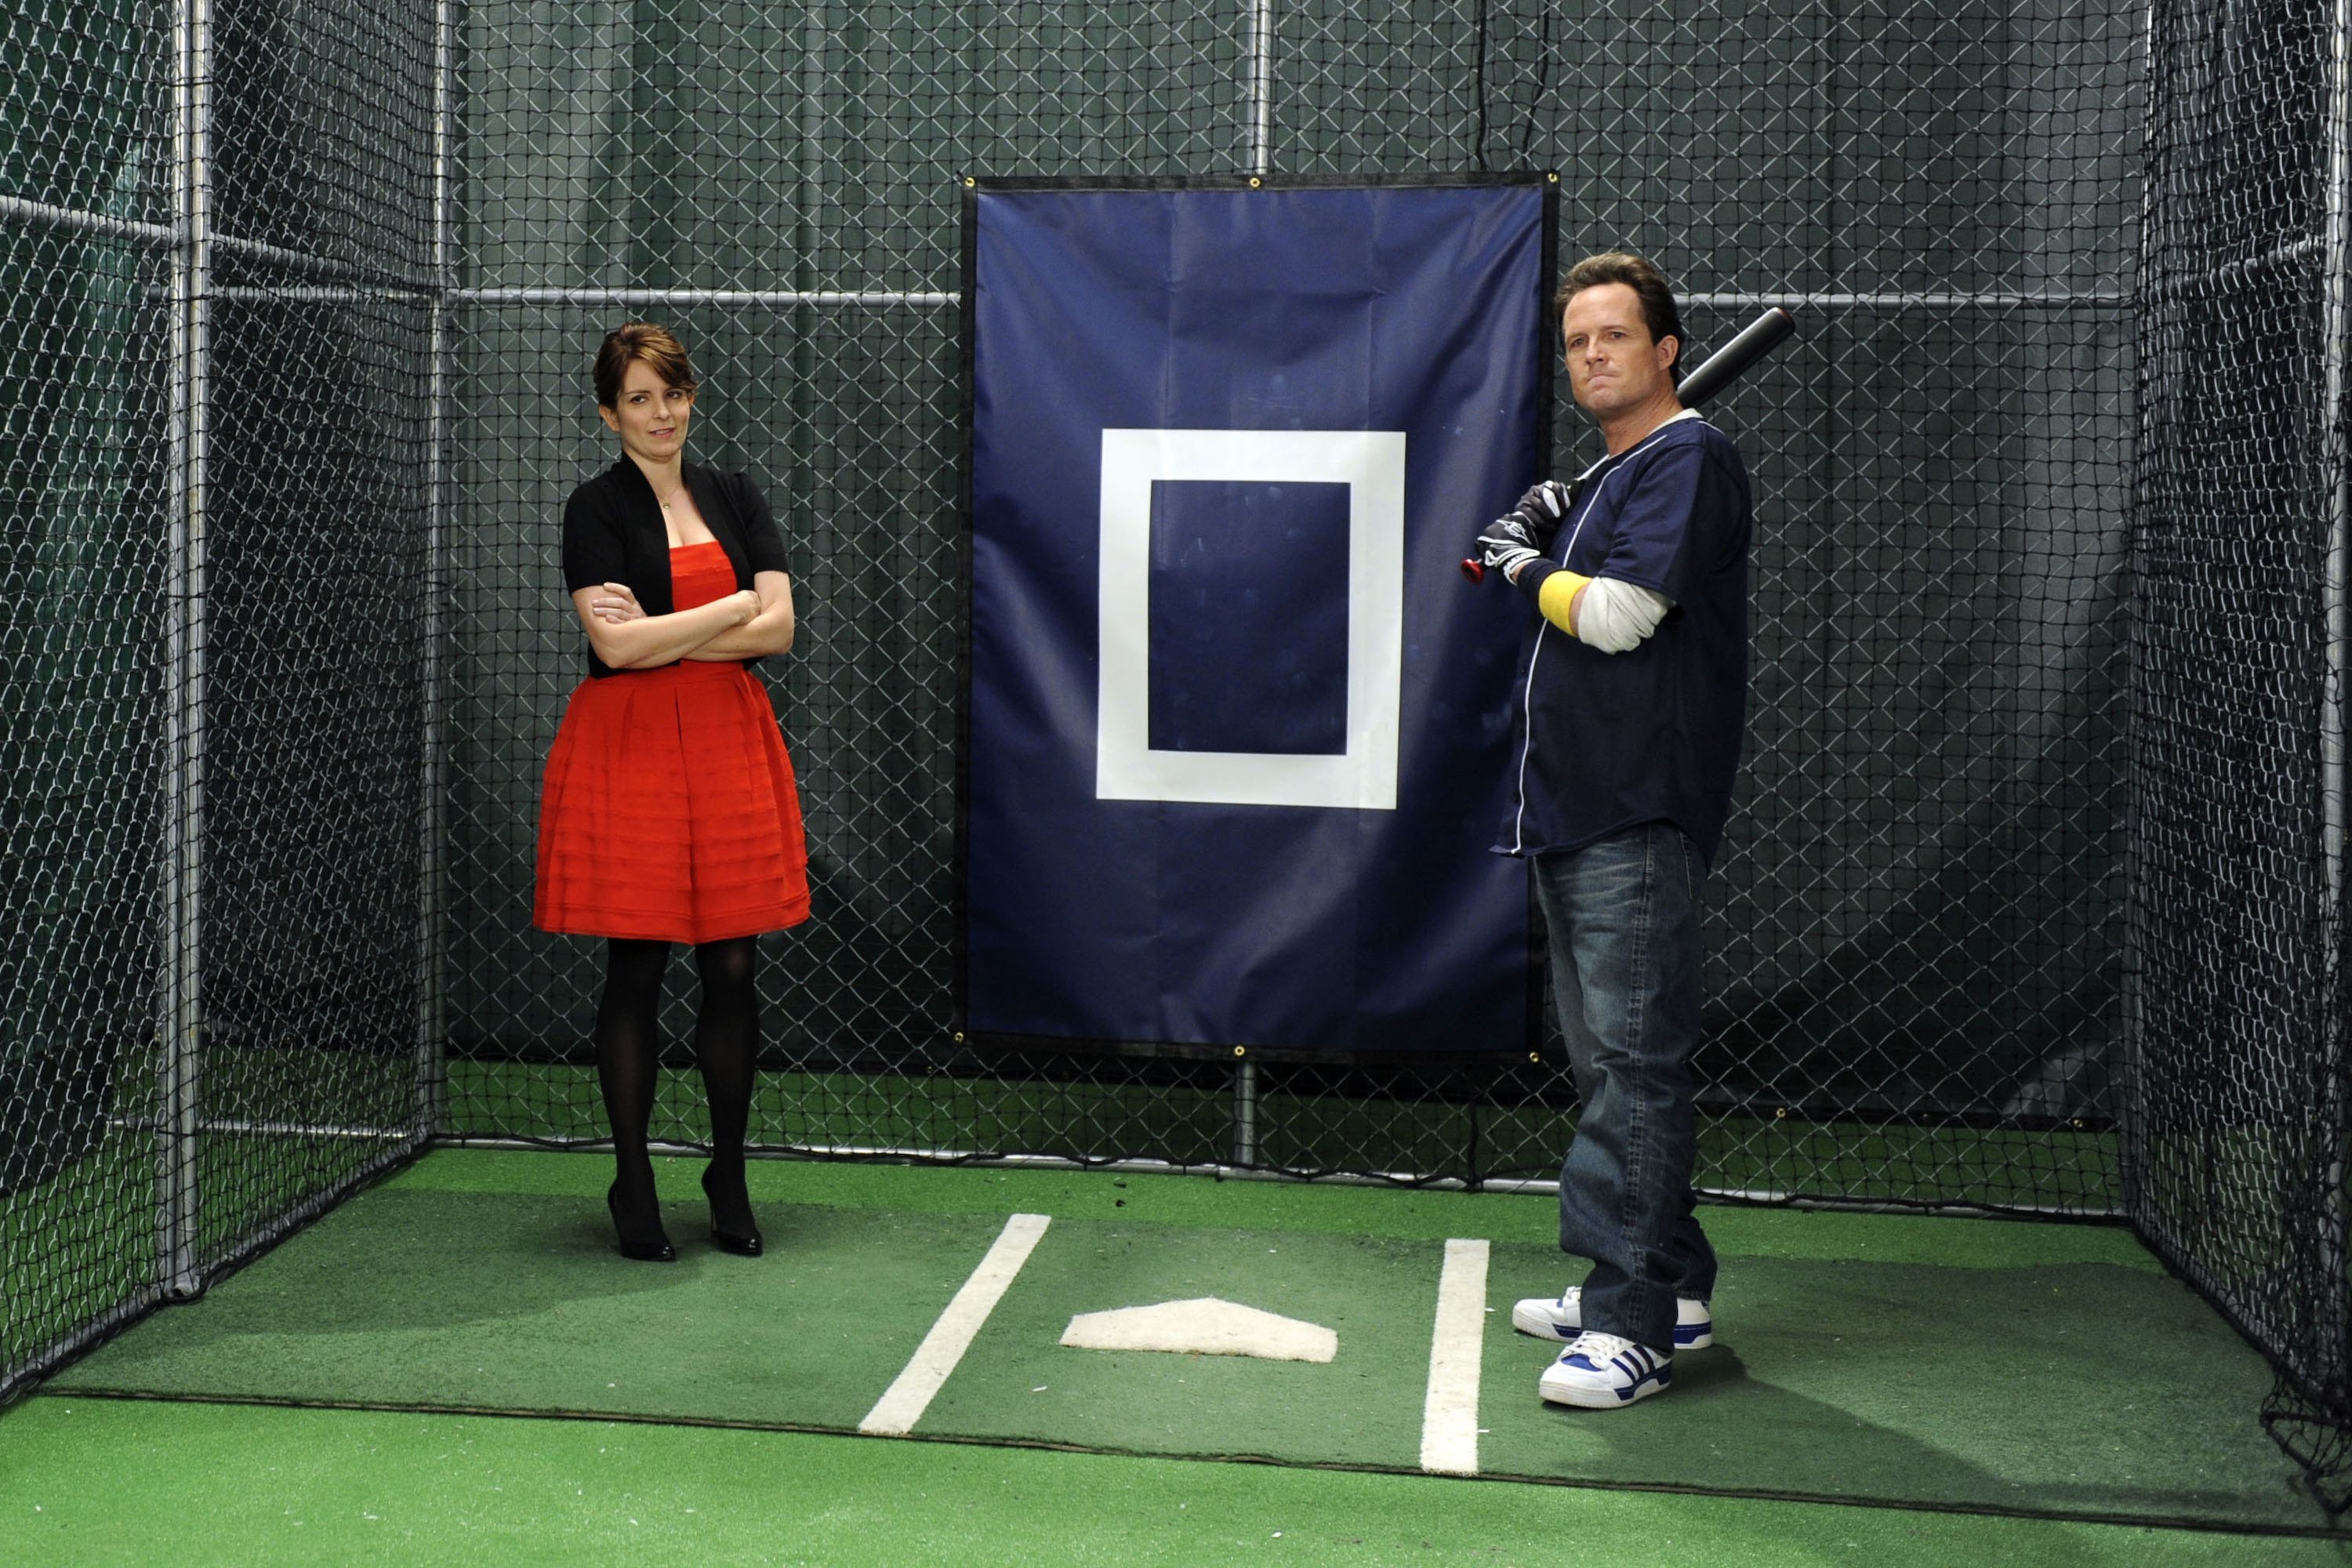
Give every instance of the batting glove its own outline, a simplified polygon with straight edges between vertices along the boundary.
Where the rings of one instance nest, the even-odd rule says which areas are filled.
[[[1529,534],[1528,543],[1539,551],[1548,552],[1558,528],[1571,508],[1573,497],[1569,487],[1556,480],[1548,479],[1534,485],[1521,497],[1507,517],[1519,522]]]
[[[1535,547],[1528,531],[1517,515],[1496,519],[1477,539],[1480,563],[1487,570],[1501,570],[1507,580],[1515,584],[1519,572],[1529,563],[1543,558],[1543,552]]]

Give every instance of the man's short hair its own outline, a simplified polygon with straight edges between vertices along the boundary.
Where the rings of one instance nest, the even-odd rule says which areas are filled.
[[[1654,342],[1672,336],[1677,344],[1675,359],[1667,369],[1671,381],[1678,383],[1683,366],[1683,348],[1687,342],[1680,320],[1677,302],[1664,275],[1649,260],[1629,252],[1611,252],[1590,256],[1570,268],[1555,298],[1552,310],[1553,321],[1558,322],[1573,295],[1591,288],[1618,282],[1633,288],[1640,302],[1644,322]]]

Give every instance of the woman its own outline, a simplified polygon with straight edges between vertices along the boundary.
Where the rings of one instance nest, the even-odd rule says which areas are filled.
[[[620,438],[620,459],[572,492],[563,519],[564,582],[587,637],[588,677],[572,694],[546,765],[541,811],[534,923],[546,931],[607,938],[607,973],[593,1027],[599,1075],[613,1131],[617,1173],[607,1199],[624,1257],[669,1262],[677,1256],[662,1227],[646,1142],[658,1065],[657,1014],[670,943],[692,943],[702,988],[695,1043],[710,1107],[712,1158],[703,1175],[716,1245],[745,1257],[763,1250],[744,1181],[744,1145],[757,1048],[756,937],[808,917],[805,850],[793,771],[767,692],[745,666],[793,644],[794,607],[782,543],[765,500],[747,479],[698,468],[682,460],[697,384],[683,346],[664,327],[632,321],[607,334],[592,372],[601,417]]]

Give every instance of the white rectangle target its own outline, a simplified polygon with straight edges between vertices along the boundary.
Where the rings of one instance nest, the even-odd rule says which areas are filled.
[[[1391,431],[1282,431],[1112,428],[1102,432],[1097,798],[1395,810],[1402,689],[1405,435]],[[1343,483],[1349,487],[1346,750],[1337,755],[1161,751],[1150,747],[1150,595],[1152,484],[1160,480],[1259,483]]]

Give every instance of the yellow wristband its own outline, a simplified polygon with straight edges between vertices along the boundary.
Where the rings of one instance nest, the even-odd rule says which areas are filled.
[[[1594,579],[1560,569],[1545,577],[1538,591],[1538,607],[1546,619],[1570,635],[1575,635],[1573,614],[1576,595],[1591,583]]]

